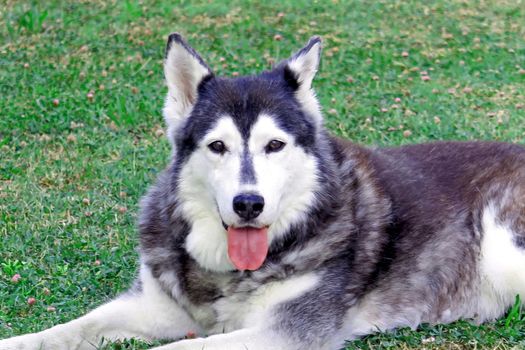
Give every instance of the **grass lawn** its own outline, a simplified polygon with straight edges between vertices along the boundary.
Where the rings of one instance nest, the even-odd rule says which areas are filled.
[[[218,74],[233,75],[262,71],[300,47],[314,34],[322,35],[325,47],[320,72],[314,84],[325,111],[327,126],[336,133],[368,145],[392,145],[442,139],[491,139],[525,143],[525,2],[514,0],[458,1],[383,0],[379,1],[267,1],[250,3],[243,1],[106,1],[98,0],[34,2],[3,0],[0,7],[0,338],[37,331],[79,316],[126,289],[134,277],[137,264],[135,224],[139,198],[167,162],[170,151],[163,134],[161,110],[166,89],[163,82],[162,62],[166,36],[173,31],[181,31]],[[493,324],[476,327],[464,322],[372,336],[348,345],[348,349],[525,349],[525,317],[518,306],[505,318]],[[107,348],[146,349],[146,344],[132,342]],[[21,277],[16,283],[11,279],[18,273]]]

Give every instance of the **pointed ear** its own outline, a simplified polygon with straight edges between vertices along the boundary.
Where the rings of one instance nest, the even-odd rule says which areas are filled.
[[[169,139],[173,142],[173,138],[175,131],[181,123],[191,112],[197,98],[198,89],[199,85],[205,78],[213,75],[211,71],[194,49],[188,45],[179,33],[173,33],[168,38],[165,56],[164,67],[165,78],[168,86],[168,94],[163,112],[167,125]]]
[[[285,66],[284,72],[286,81],[296,89],[296,97],[306,113],[312,117],[318,128],[322,125],[322,115],[319,103],[312,88],[312,82],[318,69],[321,55],[321,38],[316,36],[310,39],[307,45],[297,52],[291,58],[284,62]]]
[[[317,72],[320,60],[321,52],[321,38],[316,36],[310,39],[307,45],[300,50],[287,60],[287,64],[289,68],[295,75],[298,85],[306,89],[310,89],[314,77]]]

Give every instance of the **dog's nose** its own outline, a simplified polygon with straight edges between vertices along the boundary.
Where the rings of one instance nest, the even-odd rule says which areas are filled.
[[[253,219],[260,215],[263,210],[264,206],[264,199],[262,196],[248,193],[249,194],[241,194],[234,197],[233,202],[233,209],[242,219],[249,220]]]

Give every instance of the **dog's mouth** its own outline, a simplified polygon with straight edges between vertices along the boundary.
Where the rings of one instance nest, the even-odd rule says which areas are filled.
[[[223,223],[227,231],[228,249],[228,255],[231,261],[238,270],[251,270],[251,271],[259,269],[265,261],[268,251],[268,227],[266,226],[260,228],[248,226],[241,227],[227,226]]]

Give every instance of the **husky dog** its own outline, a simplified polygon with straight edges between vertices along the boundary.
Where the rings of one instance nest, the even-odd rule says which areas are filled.
[[[525,301],[525,148],[512,144],[481,142],[446,142],[371,150],[331,136],[324,127],[319,105],[311,86],[320,60],[321,40],[314,36],[305,47],[270,71],[258,75],[228,79],[215,76],[198,54],[177,34],[171,34],[167,45],[165,68],[168,91],[164,112],[174,159],[143,200],[140,221],[140,271],[136,284],[125,294],[78,319],[41,332],[0,341],[0,349],[92,349],[104,341],[135,337],[145,339],[179,339],[191,332],[203,337],[178,341],[156,349],[166,350],[259,350],[340,349],[347,340],[378,331],[427,323],[448,323],[461,318],[481,322],[501,317],[519,294]]]

